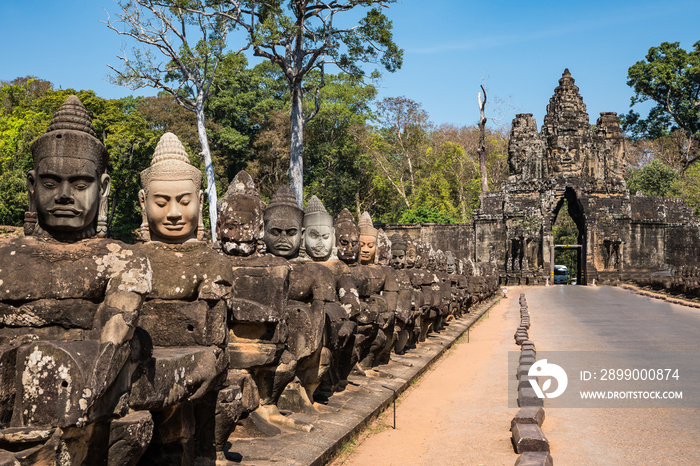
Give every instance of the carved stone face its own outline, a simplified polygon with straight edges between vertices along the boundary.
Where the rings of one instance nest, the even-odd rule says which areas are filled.
[[[337,229],[337,237],[336,241],[338,258],[342,261],[348,264],[353,264],[357,262],[359,250],[359,234],[355,228]]]
[[[196,238],[202,194],[191,180],[152,180],[147,192],[141,195],[141,204],[146,213],[150,232],[152,240],[171,243],[179,243]]]
[[[296,256],[300,246],[303,230],[301,223],[297,219],[279,215],[275,215],[265,222],[264,231],[264,241],[267,247],[269,253],[286,258],[292,258]]]
[[[408,247],[406,252],[405,255],[405,266],[408,268],[413,268],[416,264],[417,259],[417,255],[415,247]]]
[[[29,195],[33,198],[41,224],[48,231],[71,233],[79,233],[92,227],[98,212],[100,199],[107,196],[109,192],[109,176],[105,174],[99,175],[95,163],[86,159],[67,157],[49,157],[42,158],[36,169],[29,172],[28,177]]]
[[[304,241],[307,254],[314,260],[320,261],[325,260],[330,256],[334,240],[334,230],[332,226],[327,225],[307,225],[304,234]]]
[[[390,265],[396,269],[403,269],[406,265],[406,251],[400,250],[392,250],[392,256]]]
[[[361,265],[373,264],[377,248],[377,238],[373,236],[369,235],[360,235],[359,240],[360,252],[359,256]]]
[[[228,255],[247,256],[252,254],[256,251],[257,240],[263,236],[263,225],[262,214],[248,211],[241,211],[229,210],[225,213],[219,212],[217,234],[223,250]]]
[[[446,269],[447,273],[452,274],[458,273],[457,272],[457,265],[456,260],[453,254],[446,254]]]

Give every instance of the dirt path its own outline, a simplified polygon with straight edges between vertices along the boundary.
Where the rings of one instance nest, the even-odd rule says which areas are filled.
[[[391,408],[369,430],[375,433],[360,439],[359,444],[352,453],[336,460],[332,465],[459,465],[513,465],[517,457],[511,446],[509,428],[511,420],[517,409],[507,408],[508,375],[507,352],[517,350],[512,336],[518,324],[517,290],[511,288],[508,299],[502,299],[470,332],[468,344],[465,337],[412,388],[400,398],[396,414],[396,431],[390,427],[393,421]]]

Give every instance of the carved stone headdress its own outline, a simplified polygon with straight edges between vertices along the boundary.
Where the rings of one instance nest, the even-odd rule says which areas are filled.
[[[167,131],[160,139],[155,149],[150,166],[142,171],[140,175],[144,198],[146,197],[150,187],[150,183],[155,180],[164,181],[192,181],[199,200],[201,191],[201,184],[202,176],[200,170],[190,164],[186,150],[176,135]],[[142,209],[141,240],[150,242],[150,233],[146,210]],[[200,202],[199,218],[196,238],[201,241],[204,236],[204,229],[202,211],[202,203]]]
[[[308,202],[305,209],[304,214],[303,226],[306,227],[310,224],[326,224],[333,227],[333,220],[332,215],[328,214],[323,204],[317,196],[313,195]]]
[[[357,226],[355,223],[354,218],[351,212],[345,207],[340,213],[336,220],[334,225],[337,230],[343,230],[348,228],[357,230]]]
[[[160,139],[154,152],[150,166],[141,172],[141,183],[144,190],[148,191],[150,182],[154,180],[190,180],[194,183],[196,190],[201,190],[201,180],[202,176],[200,170],[190,164],[188,155],[184,147],[176,135],[170,132],[166,132]]]
[[[391,244],[391,251],[402,251],[407,252],[407,244],[404,238],[398,232],[393,234],[390,238]]]
[[[360,235],[367,236],[372,236],[377,239],[378,234],[378,230],[374,228],[371,217],[369,213],[365,211],[361,216],[358,225],[360,231]]]
[[[269,203],[264,212],[264,221],[267,222],[273,215],[286,216],[297,219],[300,225],[301,225],[303,221],[304,211],[298,207],[296,198],[290,186],[286,185],[282,185],[276,192]]]
[[[101,175],[105,173],[108,161],[108,153],[103,143],[97,138],[92,121],[85,107],[77,96],[71,95],[64,102],[54,115],[50,123],[46,133],[33,142],[31,149],[35,170],[43,159],[50,157],[75,158],[92,161],[96,165],[97,174]],[[95,236],[105,238],[107,229],[107,195],[100,199]],[[34,200],[30,195],[29,208],[25,215],[24,231],[26,235],[32,235],[36,231],[38,218]]]

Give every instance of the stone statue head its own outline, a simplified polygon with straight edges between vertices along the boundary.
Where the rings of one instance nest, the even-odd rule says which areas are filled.
[[[359,229],[355,224],[354,219],[349,210],[345,208],[340,213],[335,223],[337,254],[340,260],[348,264],[356,264],[359,252]]]
[[[457,273],[457,263],[456,259],[454,255],[451,251],[447,251],[446,253],[445,251],[446,265],[446,270],[448,274],[453,274]]]
[[[330,258],[335,241],[335,231],[332,216],[328,213],[320,200],[314,194],[308,202],[305,209],[303,223],[304,230],[303,237],[304,247],[307,255],[314,261],[325,261]]]
[[[425,247],[427,259],[426,268],[431,271],[437,271],[437,256],[436,252],[430,244]]]
[[[374,263],[377,250],[377,246],[378,230],[373,227],[373,223],[368,212],[365,211],[361,216],[358,225],[360,233],[359,240],[360,247],[359,258],[360,264],[365,265],[372,264]]]
[[[96,136],[92,122],[85,108],[77,96],[72,95],[65,100],[52,119],[46,133],[38,138],[31,146],[34,168],[27,175],[29,208],[25,215],[25,235],[31,235],[43,232],[57,239],[70,241],[93,236],[105,237],[107,227],[107,204],[110,186],[110,179],[106,172],[108,156],[105,146]]]
[[[252,179],[246,171],[240,171],[231,182],[225,194],[217,203],[218,215],[216,229],[216,233],[222,249],[226,254],[240,256],[248,256],[256,252],[261,252],[266,249],[263,242],[264,232],[263,214],[265,209],[265,204],[260,198]]]
[[[380,265],[389,266],[391,259],[391,243],[390,239],[383,229],[379,228],[377,235],[377,248],[375,258],[375,263]]]
[[[405,264],[406,268],[412,268],[416,265],[417,257],[417,253],[416,246],[407,233],[403,234],[403,239],[406,245],[405,260]]]
[[[425,246],[421,240],[418,240],[415,242],[416,252],[415,268],[425,268],[427,261],[427,251]]]
[[[297,205],[296,198],[291,188],[287,185],[283,185],[276,192],[264,212],[264,239],[268,252],[287,259],[295,258],[299,251],[303,230],[303,220],[304,212]]]
[[[398,269],[403,269],[406,265],[406,261],[407,243],[399,233],[395,233],[390,237],[391,243],[391,253],[392,255],[390,264],[393,268]]]
[[[440,249],[439,249],[435,251],[435,266],[438,271],[442,272],[446,272],[447,268],[447,261],[445,253]]]
[[[173,133],[167,132],[161,138],[156,147],[150,166],[141,172],[142,190],[138,193],[142,211],[141,240],[146,241],[157,241],[169,243],[180,243],[192,240],[202,240],[204,229],[202,218],[203,194],[201,188],[201,172],[190,164],[188,155],[183,145]]]

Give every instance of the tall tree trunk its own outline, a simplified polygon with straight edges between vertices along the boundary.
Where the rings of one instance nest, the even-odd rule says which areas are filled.
[[[207,183],[206,191],[209,202],[209,212],[211,227],[212,240],[214,243],[217,239],[215,231],[217,219],[217,195],[215,182],[213,165],[205,126],[204,103],[204,94],[200,92],[197,97],[196,106],[197,125],[199,141],[202,149],[200,154],[205,164],[206,179]]]
[[[485,131],[485,127],[487,120],[485,113],[485,107],[487,99],[486,89],[481,84],[481,88],[483,92],[483,102],[481,96],[480,92],[478,96],[478,101],[480,113],[479,128],[479,146],[478,151],[480,168],[481,178],[481,192],[485,193],[489,191],[486,164],[486,154]]]
[[[292,189],[296,197],[298,206],[302,209],[303,203],[303,132],[304,128],[303,105],[303,94],[301,88],[301,83],[295,83],[292,91],[290,117],[291,131],[289,181]]]

